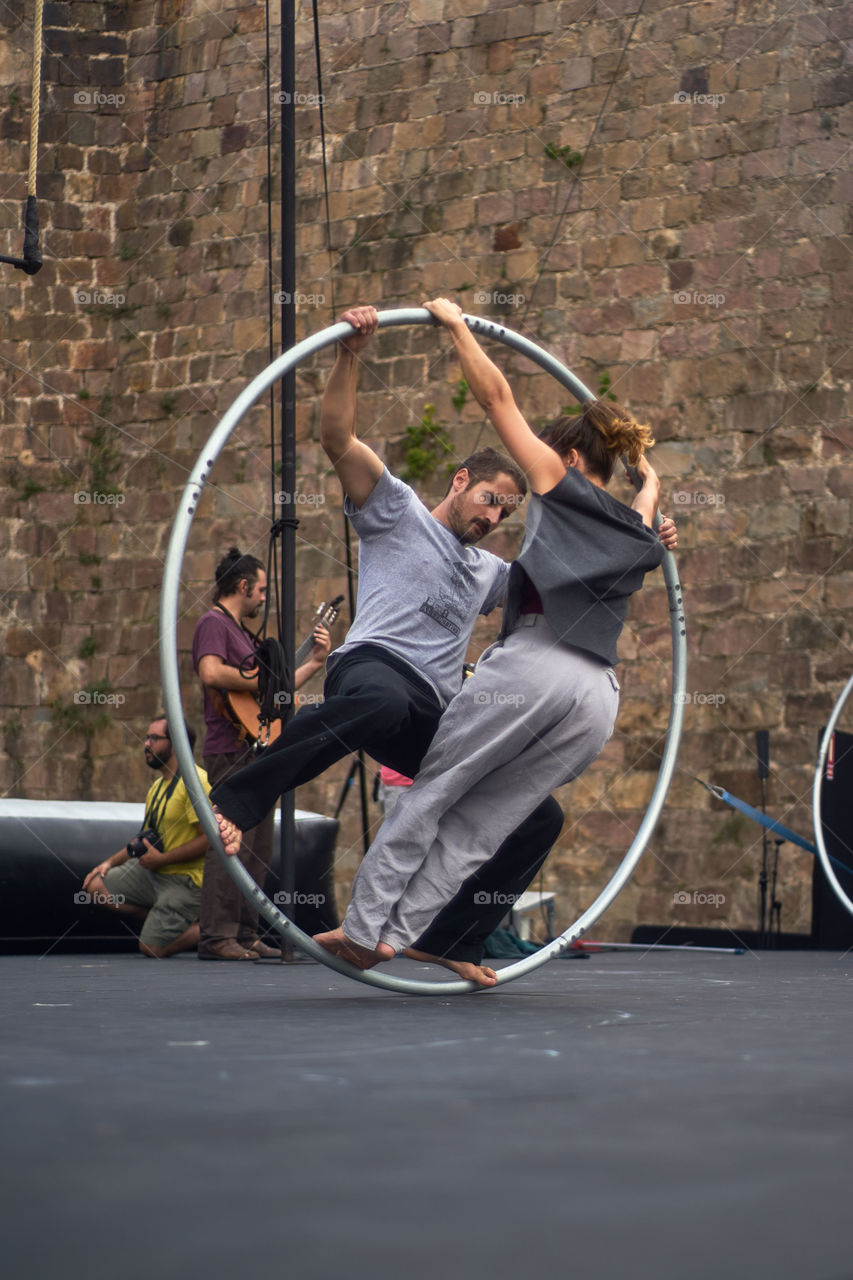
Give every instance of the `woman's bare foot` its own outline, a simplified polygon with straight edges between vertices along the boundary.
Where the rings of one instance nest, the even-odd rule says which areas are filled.
[[[495,986],[497,982],[497,972],[492,968],[470,962],[461,962],[423,952],[410,947],[405,949],[404,955],[412,959],[437,964],[450,969],[464,979],[485,987]]]
[[[377,964],[394,958],[395,952],[389,945],[381,943],[373,950],[346,937],[341,927],[332,931],[314,935],[314,941],[327,950],[346,960],[355,967],[365,970],[373,967]]]
[[[214,806],[213,811],[219,828],[220,836],[227,855],[235,856],[240,850],[243,833],[241,829],[228,819]]]

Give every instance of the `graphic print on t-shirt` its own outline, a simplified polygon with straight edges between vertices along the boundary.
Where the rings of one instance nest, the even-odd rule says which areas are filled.
[[[470,611],[469,603],[475,582],[475,576],[470,565],[462,561],[454,561],[451,567],[450,582],[435,596],[428,596],[421,605],[419,611],[424,613],[455,636],[460,634],[463,622]]]

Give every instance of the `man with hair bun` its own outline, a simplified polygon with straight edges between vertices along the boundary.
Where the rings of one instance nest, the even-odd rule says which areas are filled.
[[[247,624],[261,613],[266,602],[267,580],[263,562],[233,546],[215,569],[214,606],[198,621],[193,638],[193,665],[203,684],[205,732],[203,751],[204,764],[211,786],[235,775],[254,758],[252,749],[228,714],[223,694],[227,691],[258,691],[258,675],[247,677],[242,673],[255,667],[256,637]],[[258,939],[258,913],[228,874],[214,850],[208,850],[205,861],[200,923],[199,958],[207,960],[249,960],[280,957],[281,952]],[[252,831],[247,832],[240,860],[262,888],[272,858],[274,815],[272,808]],[[331,645],[327,628],[318,625],[314,633],[314,647],[307,661],[295,672],[294,684],[297,689],[323,667]]]

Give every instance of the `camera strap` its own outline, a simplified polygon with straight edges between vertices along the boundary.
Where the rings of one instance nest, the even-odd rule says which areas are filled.
[[[163,835],[159,825],[164,815],[169,801],[180,779],[180,775],[176,772],[164,794],[165,779],[160,778],[159,789],[146,808],[145,821],[145,828],[156,830],[162,841]]]

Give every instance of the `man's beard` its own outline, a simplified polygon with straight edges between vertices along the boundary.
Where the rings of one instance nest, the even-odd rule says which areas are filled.
[[[161,760],[154,752],[147,751],[145,754],[145,760],[148,767],[157,770],[163,769],[167,761]]]
[[[459,494],[456,500],[451,503],[448,516],[448,521],[452,530],[462,545],[473,545],[481,540],[492,530],[488,522],[479,522],[474,519],[466,522],[460,511],[463,505]]]
[[[474,545],[480,541],[491,531],[490,527],[484,528],[475,522],[474,524],[469,524],[465,532],[458,537],[462,545]]]

